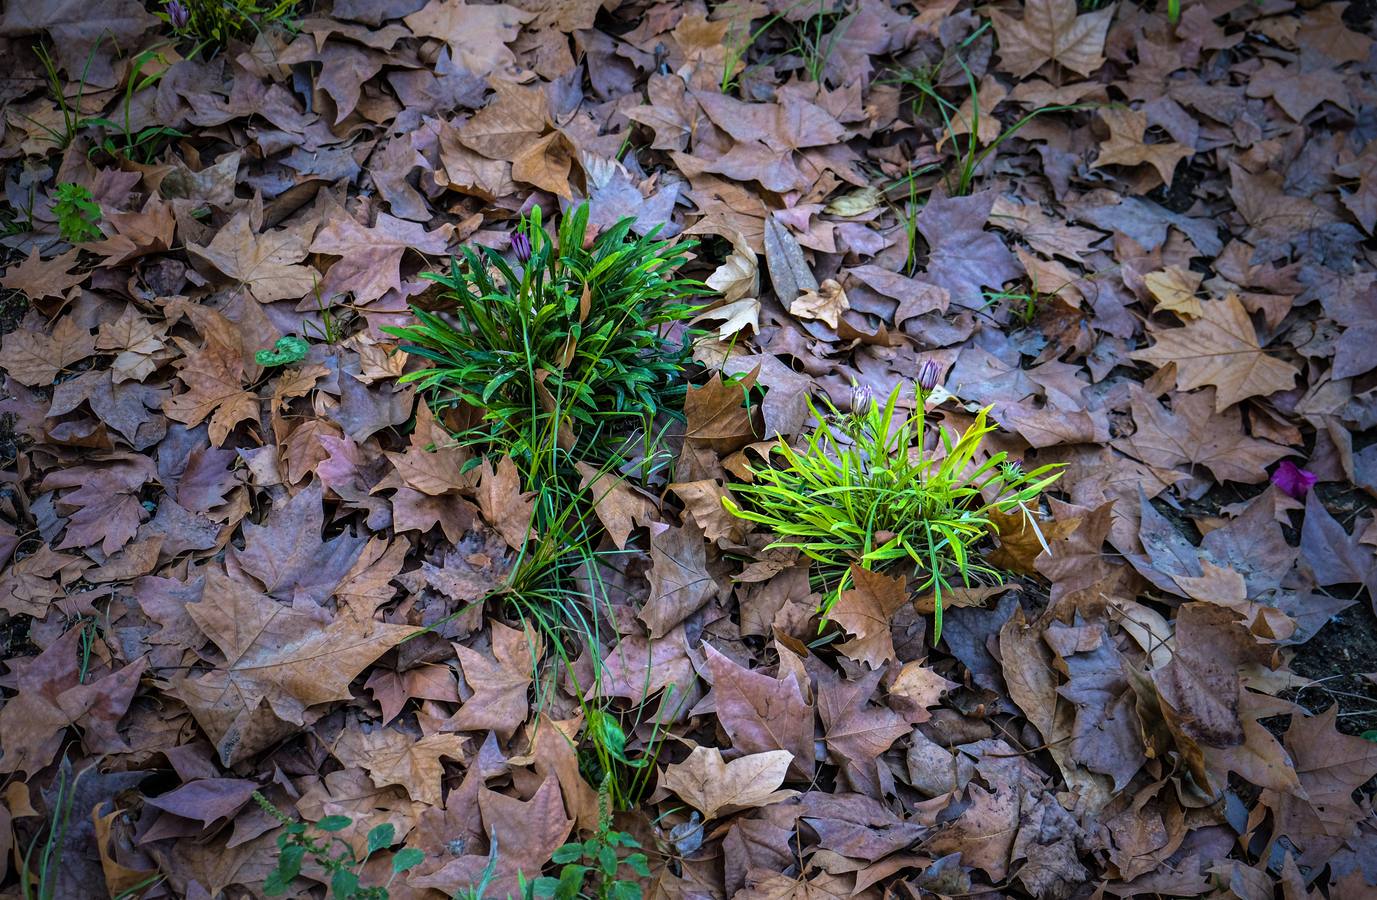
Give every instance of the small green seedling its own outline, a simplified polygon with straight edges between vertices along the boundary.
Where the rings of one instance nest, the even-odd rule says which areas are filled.
[[[304,360],[309,352],[309,343],[303,338],[291,334],[280,338],[276,341],[273,349],[256,351],[254,359],[257,364],[264,367],[273,367],[293,364]]]
[[[65,183],[57,186],[53,194],[54,202],[52,208],[58,222],[59,232],[64,240],[75,243],[97,240],[104,236],[98,225],[101,219],[101,210],[88,187],[74,183]]]
[[[291,882],[300,875],[307,854],[330,878],[331,896],[336,900],[389,900],[388,888],[397,876],[424,861],[424,852],[415,848],[403,848],[392,855],[391,875],[385,885],[361,886],[360,875],[368,859],[374,854],[391,846],[395,839],[395,827],[390,823],[381,823],[367,833],[367,849],[362,859],[357,858],[352,847],[334,834],[353,824],[351,817],[340,815],[327,816],[312,824],[295,821],[280,810],[256,790],[252,796],[258,806],[283,825],[283,832],[277,839],[279,854],[277,865],[264,880],[263,893],[268,896],[283,896],[291,891]]]
[[[639,851],[641,845],[632,835],[612,828],[610,802],[609,775],[605,777],[599,792],[599,828],[589,840],[566,843],[554,851],[551,861],[562,866],[558,877],[540,877],[533,882],[533,892],[536,897],[552,897],[556,900],[577,900],[581,897],[591,897],[600,900],[641,900],[642,892],[640,882],[621,874],[625,868],[629,875],[650,878],[647,856],[642,852],[632,852],[622,855],[618,849]],[[585,893],[585,885],[591,884],[592,893]]]
[[[850,584],[850,566],[911,576],[920,590],[931,589],[935,593],[934,642],[941,638],[942,594],[957,580],[969,586],[973,577],[1002,581],[1002,573],[981,560],[976,545],[996,532],[991,513],[1012,514],[1018,510],[1037,528],[1028,504],[1060,476],[1053,465],[1026,471],[1003,451],[981,457],[982,440],[997,428],[988,421],[988,406],[960,436],[940,427],[935,448],[924,448],[927,425],[920,391],[916,411],[895,424],[901,385],[895,387],[883,405],[874,399],[854,413],[842,414],[828,402],[826,416],[809,404],[818,425],[797,449],[781,438],[775,449],[778,465],[751,466],[752,482],[732,486],[741,503],[726,498],[723,505],[737,517],[768,527],[777,537],[771,547],[793,547],[815,562],[816,584],[824,594],[822,613],[827,614]]]

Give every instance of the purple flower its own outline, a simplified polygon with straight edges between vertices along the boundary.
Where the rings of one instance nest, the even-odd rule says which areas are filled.
[[[179,30],[186,28],[189,23],[190,15],[186,6],[178,0],[169,0],[166,6],[166,9],[170,22],[174,29]]]
[[[1298,500],[1303,499],[1307,493],[1318,481],[1318,476],[1314,473],[1300,468],[1288,459],[1279,464],[1270,477],[1271,482],[1288,495]]]
[[[513,231],[511,234],[511,247],[518,261],[523,265],[529,262],[532,254],[532,245],[529,236],[519,231]]]
[[[918,378],[919,385],[924,392],[930,392],[938,385],[940,376],[940,368],[933,360],[927,360],[922,366]]]

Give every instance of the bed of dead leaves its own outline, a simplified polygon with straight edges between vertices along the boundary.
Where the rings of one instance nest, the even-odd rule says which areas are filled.
[[[208,59],[182,60],[166,28],[135,0],[10,2],[1,19],[0,149],[8,204],[32,219],[6,236],[4,390],[0,853],[3,896],[20,896],[17,856],[49,822],[60,772],[80,772],[56,897],[106,897],[161,873],[144,897],[256,897],[275,857],[276,823],[249,799],[255,789],[300,818],[350,815],[349,842],[385,821],[427,860],[392,886],[392,897],[446,897],[478,878],[497,839],[496,898],[597,822],[596,794],[578,767],[579,706],[556,665],[530,670],[526,634],[483,596],[505,577],[530,509],[509,463],[460,474],[466,456],[398,375],[412,365],[379,331],[427,296],[420,277],[465,242],[507,251],[511,225],[533,203],[551,213],[586,198],[599,226],[622,218],[701,240],[691,272],[715,287],[669,482],[611,490],[597,510],[619,555],[602,645],[582,648],[581,672],[604,660],[604,692],[642,752],[662,719],[654,792],[618,820],[651,854],[647,896],[733,898],[930,896],[1356,898],[1377,894],[1377,817],[1363,785],[1377,772],[1373,695],[1377,417],[1377,82],[1369,9],[1276,0],[1186,2],[1178,25],[1147,4],[848,1],[826,19],[826,55],[808,60],[789,41],[812,11],[777,2],[318,0],[291,34],[272,30]],[[1000,449],[1067,466],[1046,507],[1049,553],[1015,526],[986,555],[1015,574],[1006,588],[959,591],[933,648],[923,602],[876,578],[847,593],[821,636],[805,563],[726,514],[720,501],[748,455],[807,429],[806,396],[884,395],[935,359],[947,398],[933,414],[956,428],[992,404]],[[64,151],[50,137],[63,119],[32,48],[48,43],[79,112],[184,132],[147,160],[109,157],[84,128]],[[943,95],[974,110],[959,55],[980,87],[977,134],[944,134],[893,75],[927,70]],[[49,199],[58,183],[91,188],[106,237],[71,247],[59,238]],[[983,162],[969,196],[949,196],[942,175],[966,140],[987,146],[1024,113],[1052,103],[1078,108],[1037,116]],[[312,339],[302,364],[264,370],[253,357],[287,333]],[[131,57],[157,46],[162,79],[123,104]],[[727,96],[720,87],[743,34],[777,11]],[[764,399],[750,411],[715,372],[753,373]],[[1038,292],[1031,316],[990,291]],[[931,162],[913,206],[902,179]]]

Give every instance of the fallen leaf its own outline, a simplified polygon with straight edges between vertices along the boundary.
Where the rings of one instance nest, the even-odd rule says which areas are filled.
[[[783,782],[793,756],[788,751],[782,750],[751,754],[726,762],[717,748],[696,746],[685,761],[667,766],[661,774],[660,786],[675,793],[710,820],[737,811],[770,805],[797,795],[794,790],[776,790]]]
[[[1113,7],[1078,15],[1075,0],[1030,0],[1023,8],[1023,16],[1020,20],[1000,10],[992,10],[991,15],[999,40],[999,53],[1003,67],[1012,74],[1021,78],[1032,74],[1048,62],[1056,62],[1087,78],[1106,61],[1103,52],[1108,29],[1115,12]]]

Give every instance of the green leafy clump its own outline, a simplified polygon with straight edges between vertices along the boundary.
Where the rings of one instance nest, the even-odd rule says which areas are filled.
[[[276,26],[289,27],[296,18],[299,0],[168,0],[157,16],[172,25],[175,34],[196,41],[192,55],[204,48],[216,50],[225,48],[231,40],[251,41],[260,32]]]
[[[52,208],[57,218],[59,231],[63,239],[73,243],[96,240],[104,236],[98,225],[101,218],[101,211],[89,188],[75,183],[65,183],[57,186],[53,194],[54,202]]]
[[[934,449],[924,449],[926,419],[920,392],[916,412],[895,424],[900,387],[896,386],[884,404],[874,400],[857,412],[842,414],[829,402],[827,418],[809,405],[820,424],[797,449],[781,439],[775,450],[781,464],[751,467],[752,482],[732,487],[743,501],[723,500],[728,510],[740,518],[766,526],[778,536],[772,547],[795,547],[815,562],[819,587],[824,591],[823,612],[828,612],[848,587],[850,566],[915,577],[920,589],[933,589],[935,600],[934,642],[941,638],[942,594],[956,578],[968,585],[972,577],[1000,580],[1003,575],[978,557],[975,546],[995,531],[992,514],[1021,512],[1036,526],[1027,505],[1060,475],[1052,465],[1027,471],[1000,452],[977,459],[983,438],[997,428],[988,422],[988,406],[960,436],[940,427]]]
[[[481,411],[484,424],[471,435],[472,442],[506,448],[524,469],[543,451],[536,436],[554,433],[574,459],[597,462],[615,458],[635,435],[648,436],[660,414],[678,415],[685,391],[682,373],[692,358],[689,332],[676,342],[667,335],[668,327],[691,318],[699,307],[691,301],[703,289],[699,282],[675,277],[675,269],[685,261],[691,242],[673,244],[631,234],[632,219],[625,219],[601,233],[585,248],[589,210],[585,204],[563,219],[555,242],[542,230],[539,210],[523,222],[517,240],[529,243],[530,257],[519,273],[492,248],[464,248],[462,260],[452,259],[449,272],[426,275],[444,287],[444,307],[434,311],[415,309],[417,324],[385,330],[404,341],[402,349],[427,361],[430,365],[403,377],[431,394],[436,409],[467,405]]]
[[[298,336],[290,335],[278,339],[272,350],[266,349],[255,352],[255,361],[258,365],[266,367],[274,367],[292,364],[304,360],[309,352],[309,344],[305,339]]]
[[[551,861],[562,866],[558,877],[539,877],[531,884],[535,897],[552,897],[556,900],[575,900],[583,896],[602,900],[642,900],[641,884],[634,878],[650,878],[647,856],[640,849],[640,843],[630,834],[612,828],[609,776],[604,778],[599,794],[599,828],[588,840],[566,843],[554,851]],[[621,849],[632,851],[623,855]]]
[[[388,900],[391,879],[424,861],[424,852],[415,848],[403,848],[392,855],[392,873],[386,885],[361,886],[360,874],[371,855],[389,847],[395,841],[395,827],[390,823],[381,823],[367,833],[367,850],[362,859],[358,859],[352,847],[334,834],[352,824],[352,818],[341,815],[326,816],[313,824],[294,821],[256,790],[251,796],[260,807],[284,826],[277,840],[279,855],[277,865],[265,879],[263,890],[266,896],[281,896],[290,892],[292,881],[300,874],[307,854],[329,877],[333,900]]]

